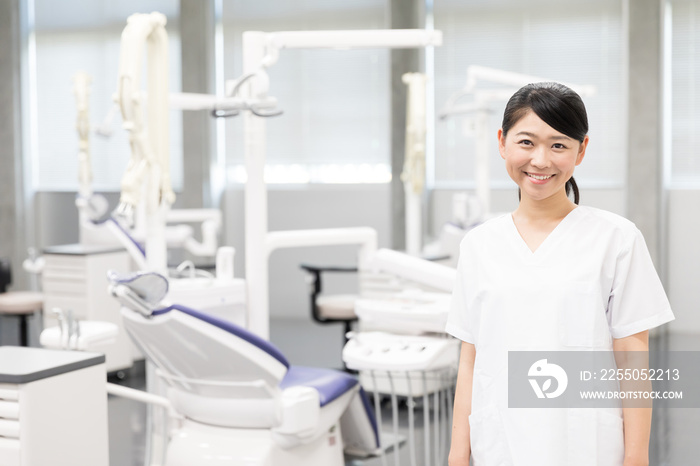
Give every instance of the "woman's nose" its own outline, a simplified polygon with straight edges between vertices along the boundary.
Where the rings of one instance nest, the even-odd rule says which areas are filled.
[[[550,160],[546,150],[543,146],[539,146],[532,153],[531,164],[533,167],[544,168],[548,168],[550,165]]]

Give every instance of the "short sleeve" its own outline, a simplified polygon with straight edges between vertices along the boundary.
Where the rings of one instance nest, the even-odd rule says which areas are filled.
[[[645,242],[641,232],[635,228],[633,239],[619,255],[617,259],[611,294],[608,304],[607,315],[612,337],[617,339],[629,336],[658,326],[673,320],[674,316],[661,282],[655,269]]]
[[[451,298],[451,302],[445,332],[465,342],[475,344],[477,332],[477,320],[475,317],[475,310],[470,307],[469,302],[469,285],[474,286],[474,281],[470,281],[470,278],[475,278],[471,269],[475,268],[474,258],[469,254],[468,235],[462,242],[460,246],[460,255],[457,268],[457,274],[454,287]]]

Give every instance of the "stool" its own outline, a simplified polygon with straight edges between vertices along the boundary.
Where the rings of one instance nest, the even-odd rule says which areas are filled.
[[[28,331],[27,320],[28,316],[32,315],[37,311],[41,310],[43,306],[43,295],[40,293],[24,291],[19,291],[15,292],[8,292],[0,294],[0,315],[16,316],[20,318],[20,346],[28,346]]]

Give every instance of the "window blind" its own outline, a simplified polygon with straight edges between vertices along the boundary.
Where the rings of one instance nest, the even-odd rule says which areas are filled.
[[[697,147],[700,142],[700,83],[700,56],[700,5],[694,0],[670,0],[672,19],[671,48],[672,87],[671,110],[671,184],[700,187],[700,156],[697,151]]]
[[[267,120],[267,165],[317,167],[327,165],[369,165],[384,164],[388,168],[390,161],[390,58],[388,50],[292,50],[282,50],[278,62],[268,69],[270,80],[269,95],[276,98],[284,115]],[[294,2],[294,8],[273,0],[252,1],[234,0],[223,3],[225,79],[234,79],[242,75],[242,32],[250,30],[265,31],[381,29],[385,27],[385,0],[368,0],[357,2],[338,0]],[[244,165],[243,124],[241,117],[226,120],[226,157],[228,166]]]

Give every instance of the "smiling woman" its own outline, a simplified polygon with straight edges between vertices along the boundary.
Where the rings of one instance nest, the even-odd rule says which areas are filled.
[[[510,408],[510,353],[532,351],[648,351],[648,330],[671,321],[674,317],[642,236],[633,223],[608,211],[577,205],[580,197],[572,176],[577,165],[583,160],[588,143],[587,113],[579,96],[568,87],[554,83],[529,84],[515,93],[506,106],[502,128],[498,131],[499,147],[507,172],[520,188],[521,199],[516,211],[490,220],[469,231],[461,243],[457,277],[446,331],[463,341],[455,396],[450,466],[467,466],[471,456],[477,466],[540,466],[579,465],[618,466],[647,465],[652,410],[648,409],[590,406],[586,411],[566,408],[520,409]]]

